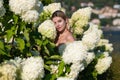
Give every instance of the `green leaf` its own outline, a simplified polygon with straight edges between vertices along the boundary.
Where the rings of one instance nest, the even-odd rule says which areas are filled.
[[[0,43],[0,49],[4,50],[4,44],[1,40]]]
[[[4,53],[4,51],[0,49],[0,55],[7,55],[5,51]]]
[[[18,49],[20,49],[21,52],[25,47],[25,43],[24,40],[20,38],[16,38]]]
[[[50,40],[49,42],[52,48],[54,48],[56,46],[54,42],[53,44]]]
[[[69,73],[71,71],[70,66],[71,65],[65,65],[65,66],[66,73]]]
[[[94,79],[95,80],[97,80],[97,74],[98,76],[97,71],[94,70],[92,73],[92,75]]]
[[[50,53],[46,46],[44,46],[45,53],[50,56]]]
[[[26,45],[28,47],[30,47],[31,46],[29,42],[27,42]]]
[[[44,42],[43,40],[43,44],[44,46],[48,44],[50,42],[46,39]]]
[[[64,61],[61,61],[58,68],[58,76],[61,76],[63,74],[63,70],[65,66],[65,65]]]
[[[54,55],[49,58],[51,59],[56,59],[61,60],[62,59],[61,56],[57,55]]]
[[[15,25],[16,24],[18,23],[18,16],[14,15],[13,16]]]
[[[28,30],[25,30],[24,33],[24,35],[27,41],[29,41],[29,35]]]
[[[45,64],[50,64],[57,65],[59,63],[55,61],[46,61]]]
[[[7,35],[6,33],[7,41],[8,43],[14,34],[13,30],[11,29],[9,30],[7,30]]]
[[[37,45],[41,46],[42,45],[42,41],[39,39],[35,39],[35,40],[37,44]]]
[[[56,75],[54,74],[49,74],[45,75],[45,76],[43,80],[56,80]]]
[[[51,71],[51,70],[50,66],[46,65],[44,65],[44,67],[46,70]]]
[[[50,79],[51,80],[55,80],[56,79],[56,75],[54,73]]]

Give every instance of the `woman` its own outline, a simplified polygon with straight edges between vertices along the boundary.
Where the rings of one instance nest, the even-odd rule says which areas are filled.
[[[72,42],[75,40],[74,37],[73,37],[71,32],[69,31],[68,26],[68,20],[65,14],[63,14],[65,13],[59,10],[57,11],[56,11],[53,13],[51,18],[55,25],[57,32],[57,36],[55,40],[55,42],[56,46],[60,46],[59,45],[67,43]]]

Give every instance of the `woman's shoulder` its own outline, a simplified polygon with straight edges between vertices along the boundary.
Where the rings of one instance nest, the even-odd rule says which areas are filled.
[[[71,33],[69,33],[66,38],[68,39],[66,40],[72,42],[75,41],[75,39]]]

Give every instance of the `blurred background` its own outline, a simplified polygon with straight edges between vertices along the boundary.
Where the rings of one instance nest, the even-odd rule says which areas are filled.
[[[65,9],[66,9],[66,13],[68,17],[71,17],[72,13],[79,9],[79,8],[88,7],[88,6],[92,7],[93,10],[90,22],[92,22],[96,24],[100,24],[101,27],[103,31],[104,37],[104,38],[109,40],[111,44],[112,42],[114,49],[114,50],[111,54],[111,55],[113,58],[113,62],[109,70],[101,76],[100,75],[100,80],[120,80],[120,0],[46,0],[46,2],[43,0],[42,1],[47,4],[47,2],[49,3],[51,1],[56,2],[60,2]]]

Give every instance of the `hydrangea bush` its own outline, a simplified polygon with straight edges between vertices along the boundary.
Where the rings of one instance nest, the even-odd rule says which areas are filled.
[[[4,0],[0,0],[0,80],[80,80],[86,80],[86,76],[89,80],[97,80],[97,76],[103,74],[109,68],[111,63],[112,63],[112,58],[109,54],[113,51],[113,48],[111,43],[109,43],[109,40],[103,38],[102,31],[99,26],[89,22],[90,17],[92,12],[92,8],[88,7],[84,8],[82,8],[73,13],[73,14],[69,20],[70,20],[70,28],[74,35],[76,39],[76,41],[69,43],[64,44],[57,48],[56,47],[54,43],[54,42],[56,35],[56,31],[54,23],[50,20],[50,18],[53,12],[57,10],[61,10],[65,12],[65,11],[64,7],[63,9],[60,3],[53,3],[46,5],[41,2],[42,1],[36,0]]]

